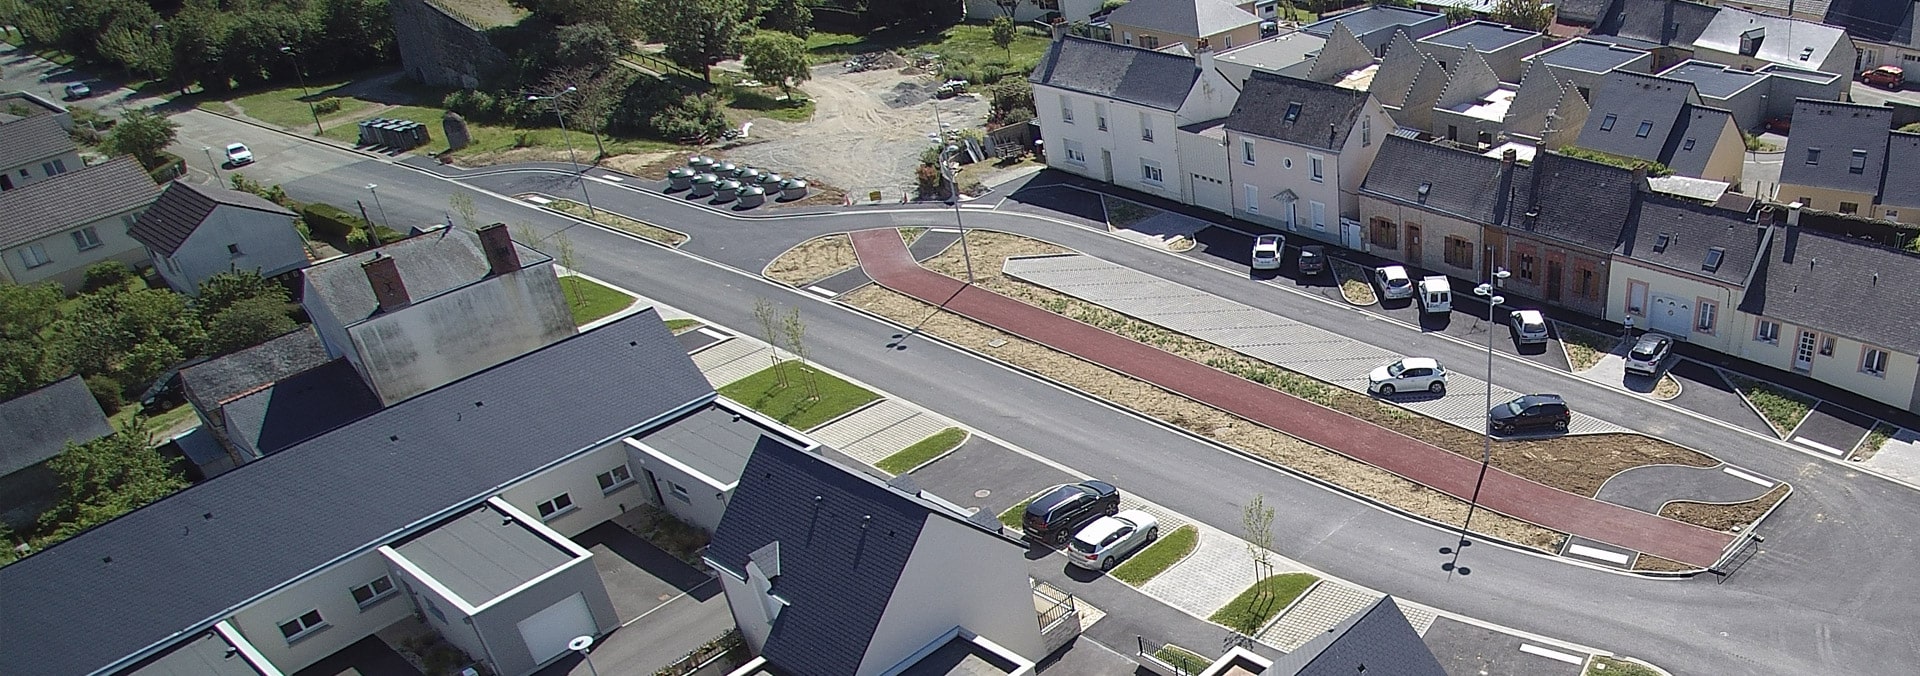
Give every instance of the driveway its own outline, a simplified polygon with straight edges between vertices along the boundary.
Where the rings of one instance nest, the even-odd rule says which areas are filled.
[[[912,472],[910,476],[919,487],[963,507],[980,510],[994,516],[1049,487],[1079,480],[1073,476],[974,434],[957,450]]]
[[[377,636],[368,636],[326,657],[302,670],[295,672],[291,676],[421,676],[421,672]]]
[[[718,580],[664,552],[614,522],[606,522],[572,538],[593,553],[593,561],[621,619],[623,626],[604,637],[591,650],[593,666],[571,656],[536,672],[541,676],[591,676],[593,668],[621,664],[621,673],[652,674],[733,627],[733,621]]]

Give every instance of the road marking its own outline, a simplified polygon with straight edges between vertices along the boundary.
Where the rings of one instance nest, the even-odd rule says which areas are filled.
[[[553,200],[536,195],[528,195],[522,198],[529,202],[540,205],[545,205],[551,203]]]
[[[1843,450],[1815,441],[1802,437],[1796,437],[1791,440],[1796,443],[1816,449],[1837,456],[1843,456],[1846,454]]]
[[[807,290],[828,298],[833,298],[837,296],[837,292],[816,285],[807,287]]]
[[[1567,551],[1571,555],[1611,562],[1621,565],[1626,565],[1631,558],[1626,554],[1572,543]]]
[[[1584,662],[1582,658],[1569,654],[1529,644],[1523,643],[1520,648],[1521,652],[1532,654],[1571,664],[1578,665]]]
[[[717,340],[725,340],[731,337],[729,335],[704,326],[698,329],[698,332],[708,336]]]
[[[990,211],[994,210],[996,207],[995,205],[977,204],[963,204],[961,208],[968,209]]]
[[[1766,479],[1737,469],[1731,466],[1726,466],[1722,471],[1737,478],[1765,487],[1770,488],[1774,486],[1775,482]]]
[[[624,182],[624,178],[615,175],[609,174],[603,174],[600,178],[616,182]]]

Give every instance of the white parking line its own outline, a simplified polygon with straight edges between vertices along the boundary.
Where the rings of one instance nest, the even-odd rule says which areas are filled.
[[[522,198],[525,199],[523,200],[540,205],[545,205],[551,203],[553,200],[543,197],[535,195],[529,195]]]
[[[1631,557],[1627,554],[1576,544],[1571,544],[1568,550],[1569,555],[1610,562],[1620,565],[1626,565]]]
[[[726,334],[704,326],[698,329],[698,332],[708,336],[717,340],[725,340],[732,337]]]
[[[839,294],[833,291],[816,285],[807,287],[807,290],[827,298],[833,298]]]
[[[1802,437],[1796,437],[1791,440],[1796,443],[1816,449],[1837,456],[1844,456],[1846,451]]]
[[[1768,488],[1772,487],[1777,483],[1766,479],[1737,469],[1731,466],[1726,466],[1722,471],[1732,476]]]
[[[1576,665],[1582,664],[1585,660],[1573,655],[1529,644],[1523,643],[1520,648],[1522,652],[1536,655],[1563,662]]]

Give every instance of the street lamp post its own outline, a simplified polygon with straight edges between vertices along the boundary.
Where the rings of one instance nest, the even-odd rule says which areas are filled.
[[[591,200],[584,174],[577,160],[577,156],[571,143],[564,120],[564,115],[558,104],[558,99],[570,93],[576,92],[576,87],[570,86],[558,94],[548,96],[528,95],[526,100],[530,102],[545,101],[551,101],[553,109],[559,122],[563,137],[568,149],[571,163],[580,186],[585,203],[589,210],[590,217],[597,218],[597,214]]]
[[[391,228],[391,221],[384,209],[377,192],[377,184],[370,183],[365,186],[373,195],[377,208],[382,215],[382,219],[385,223],[385,226]],[[377,231],[373,239],[377,241]]]
[[[953,206],[956,225],[959,228],[968,285],[973,285],[975,280],[967,234],[961,214],[959,186],[957,180],[957,166],[952,166],[950,160],[959,150],[958,145],[947,143],[945,125],[941,122],[938,104],[933,106],[936,124],[935,142],[940,144],[940,150],[937,160],[939,173],[948,185]]]
[[[1483,422],[1483,451],[1480,468],[1469,502],[1469,510],[1461,526],[1456,546],[1450,549],[1454,559],[1441,567],[1450,573],[1457,571],[1463,575],[1470,574],[1470,569],[1458,566],[1459,559],[1463,549],[1471,544],[1469,537],[1470,524],[1477,508],[1477,502],[1490,463],[1491,443],[1491,413],[1493,397],[1494,327],[1495,309],[1504,302],[1504,297],[1495,293],[1498,283],[1511,275],[1505,268],[1495,267],[1491,275],[1493,279],[1476,287],[1474,293],[1486,299],[1488,305],[1487,316],[1487,367],[1485,383],[1485,395],[1486,417]],[[1447,552],[1449,548],[1443,548],[1441,552]]]
[[[597,670],[592,661],[589,650],[594,640],[592,636],[583,635],[570,640],[568,647],[571,650],[578,652],[589,667],[591,676],[597,676]]]
[[[219,165],[215,160],[211,152],[210,146],[203,146],[203,151],[205,152],[217,184],[223,183],[223,179],[219,172]]]
[[[295,50],[289,46],[283,46],[279,47],[280,52],[287,55],[294,66],[296,75],[303,92],[303,98],[307,103],[316,126],[316,135],[324,133],[314,102],[311,99],[311,95],[304,81],[304,73]]]

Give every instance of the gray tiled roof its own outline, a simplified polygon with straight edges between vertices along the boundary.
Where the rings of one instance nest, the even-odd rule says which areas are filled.
[[[336,259],[307,268],[304,274],[310,293],[303,303],[321,302],[337,320],[349,326],[371,317],[380,308],[362,266],[377,254],[394,257],[407,294],[414,303],[478,282],[488,277],[490,268],[475,234],[455,228],[437,228],[375,249]],[[516,242],[515,246],[523,267],[549,259],[545,255]]]
[[[419,527],[446,510],[477,503],[503,486],[679,410],[711,400],[713,390],[654,312],[647,310],[566,339],[436,389],[134,511],[1,569],[0,575],[0,674],[86,674],[213,621],[224,612],[345,555],[361,552]]]
[[[229,434],[243,438],[250,447],[263,454],[274,453],[381,409],[381,403],[353,366],[343,357],[293,375],[279,378],[268,387],[236,398],[221,407]]]
[[[1421,38],[1420,42],[1442,45],[1463,49],[1471,45],[1477,51],[1492,52],[1526,40],[1538,37],[1539,33],[1489,21],[1473,21]]]
[[[1920,133],[1895,131],[1890,134],[1884,184],[1881,195],[1880,203],[1898,208],[1911,209],[1920,208]]]
[[[1628,222],[1638,188],[1631,170],[1544,151],[1536,155],[1527,181],[1517,181],[1507,223],[1508,229],[1542,236],[1601,252],[1609,252],[1615,249]],[[1537,215],[1528,216],[1527,211],[1538,208]]]
[[[1706,29],[1718,12],[1718,8],[1705,4],[1683,0],[1617,0],[1594,30],[1595,34],[1623,37],[1643,42],[1642,47],[1653,45],[1690,46]]]
[[[0,403],[0,430],[6,430],[4,443],[0,443],[0,476],[5,476],[58,455],[68,443],[85,443],[113,433],[112,427],[80,376],[74,375]]]
[[[1426,143],[1390,135],[1384,140],[1360,189],[1361,193],[1457,217],[1474,223],[1497,223],[1505,206],[1505,197],[1510,191],[1503,179],[1503,160],[1432,143]],[[1515,168],[1522,181],[1528,169]],[[1424,185],[1429,188],[1423,197],[1419,189]]]
[[[1920,355],[1920,305],[1912,301],[1915,288],[1920,290],[1920,256],[1860,240],[1798,227],[1787,227],[1774,235],[1762,265],[1739,304],[1742,311],[1845,336],[1910,355]]]
[[[1554,3],[1555,18],[1558,22],[1590,26],[1599,22],[1604,16],[1611,4],[1611,0],[1560,0]]]
[[[1688,105],[1676,126],[1669,136],[1667,146],[1662,151],[1659,160],[1680,175],[1697,177],[1704,173],[1726,126],[1733,118],[1730,111],[1703,106]]]
[[[1782,161],[1780,182],[1870,194],[1879,193],[1892,119],[1892,109],[1886,107],[1801,99],[1794,104],[1793,126]],[[1853,152],[1865,151],[1865,162],[1860,173],[1853,173],[1851,168]],[[1818,149],[1817,163],[1809,163],[1809,151]],[[1792,200],[1798,196],[1782,194],[1782,200]]]
[[[141,207],[156,198],[161,189],[132,157],[120,157],[101,164],[71,171],[52,178],[0,193],[0,248],[8,248]]]
[[[170,182],[155,202],[128,230],[128,234],[152,250],[169,255],[173,254],[216,207],[223,205],[292,217],[292,212],[272,202],[249,193],[223,189],[196,186],[184,181]]]
[[[1324,37],[1332,34],[1336,23],[1343,24],[1357,36],[1364,37],[1379,31],[1411,26],[1441,15],[1435,12],[1380,4],[1372,4],[1300,27],[1302,31]]]
[[[1764,28],[1765,34],[1755,57],[1761,60],[1818,67],[1836,50],[1850,49],[1850,42],[1844,29],[1813,22],[1747,11],[1732,7],[1722,7],[1705,29],[1692,43],[1696,48],[1705,47],[1727,53],[1740,53],[1743,32]]]
[[[1359,116],[1364,112],[1369,93],[1317,82],[1254,71],[1244,85],[1242,93],[1227,120],[1229,130],[1306,146],[1337,151],[1344,145],[1347,136]],[[1297,119],[1289,123],[1285,118],[1288,107],[1297,103],[1302,107]]]
[[[277,381],[325,364],[330,360],[325,348],[312,325],[305,325],[293,331],[260,344],[183,369],[179,375],[190,396],[204,406],[217,406]]]
[[[1696,60],[1689,60],[1660,73],[1659,77],[1691,82],[1701,96],[1719,99],[1726,99],[1745,89],[1765,82],[1768,76],[1764,73],[1734,68],[1726,65]]]
[[[1260,18],[1241,9],[1228,0],[1132,0],[1109,13],[1106,20],[1111,24],[1120,24],[1156,30],[1176,35],[1206,37],[1260,22]]]
[[[1193,58],[1100,41],[1069,36],[1052,43],[1029,78],[1030,82],[1105,98],[1128,102],[1168,111],[1178,111],[1200,74]]]
[[[1828,14],[1830,7],[1830,0],[1741,0],[1740,5],[1748,7],[1760,8],[1770,14],[1787,15],[1790,10],[1795,14],[1807,14],[1815,16],[1822,16]]]
[[[1914,33],[1916,13],[1920,13],[1920,6],[1910,0],[1831,0],[1823,13],[1824,23],[1844,28],[1857,40],[1912,46],[1917,46]]]
[[[1612,44],[1594,40],[1574,39],[1529,58],[1560,67],[1598,73],[1608,72],[1646,56],[1647,52],[1637,48]]]
[[[1375,673],[1396,676],[1446,676],[1446,671],[1400,610],[1394,597],[1386,596],[1367,608],[1350,616],[1274,662],[1264,673],[1270,676],[1350,676],[1363,673]]]
[[[1611,154],[1658,162],[1673,130],[1679,124],[1689,102],[1698,101],[1693,86],[1688,82],[1628,72],[1617,71],[1609,74],[1592,93],[1591,111],[1578,138],[1578,146]],[[1639,135],[1643,124],[1650,125],[1646,136]]]
[[[738,482],[750,457],[763,438],[790,444],[787,439],[748,417],[739,415],[716,404],[688,414],[668,425],[634,438],[723,485]]]
[[[1756,256],[1763,230],[1746,221],[1746,214],[1686,200],[1654,195],[1644,198],[1637,218],[1624,235],[1617,254],[1639,261],[1713,279],[1737,287],[1743,284]],[[1720,248],[1724,253],[1718,268],[1707,270],[1704,263],[1711,248]]]
[[[0,124],[0,170],[31,163],[73,151],[75,147],[67,131],[61,126],[59,117],[50,114],[30,117],[20,118]]]

